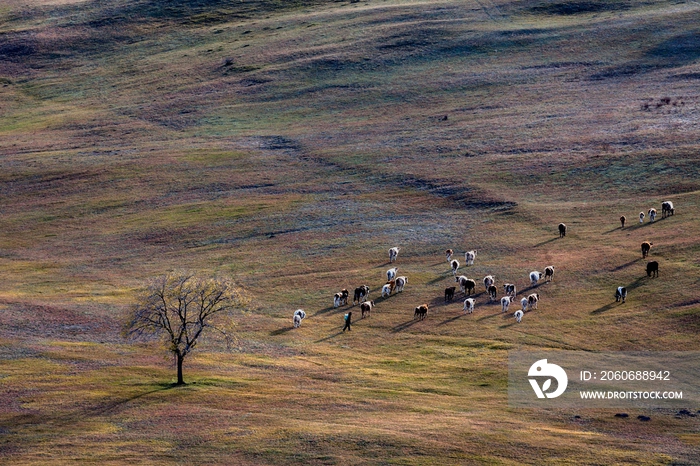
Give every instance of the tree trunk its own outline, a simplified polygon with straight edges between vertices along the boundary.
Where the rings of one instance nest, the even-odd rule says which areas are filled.
[[[177,380],[176,385],[184,385],[185,383],[183,377],[183,373],[182,369],[184,356],[180,353],[176,353],[177,367]]]

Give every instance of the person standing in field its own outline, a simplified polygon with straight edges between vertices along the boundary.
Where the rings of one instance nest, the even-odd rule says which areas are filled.
[[[349,331],[351,331],[351,323],[352,311],[350,311],[346,314],[345,315],[345,325],[343,329],[343,333],[346,329]]]

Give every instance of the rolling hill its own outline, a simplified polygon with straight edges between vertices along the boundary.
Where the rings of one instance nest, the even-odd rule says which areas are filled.
[[[558,349],[589,351],[700,351],[700,209],[700,5],[695,1],[401,0],[301,1],[265,0],[7,0],[0,10],[0,455],[10,464],[98,462],[105,464],[700,464],[698,418],[654,409],[617,419],[610,410],[531,410],[508,407],[507,354],[510,349]],[[185,362],[185,387],[173,388],[173,363],[158,345],[125,341],[119,331],[137,290],[152,276],[183,269],[234,278],[252,297],[251,309],[238,315],[235,348],[227,349],[212,339]],[[479,281],[487,274],[541,296],[539,310],[526,313],[520,325],[489,301]],[[449,247],[463,263],[464,251],[478,249],[476,264],[459,270],[477,281],[477,306],[472,315],[463,315],[460,292],[452,303],[443,303],[443,289],[455,284],[443,252]],[[370,319],[356,320],[351,333],[340,333],[348,307],[332,308],[333,293],[368,283],[377,306]],[[402,247],[396,265],[410,279],[403,293],[379,299],[392,246]],[[637,215],[672,200],[676,215],[639,224]],[[660,262],[660,277],[648,279],[639,246],[652,240],[651,258]],[[554,281],[531,288],[528,273],[554,264]],[[426,321],[413,321],[413,307],[425,302],[432,306]],[[292,329],[292,312],[301,307],[308,313],[300,329]],[[613,302],[616,286],[628,286],[629,296],[624,306]],[[567,237],[558,238],[558,223],[568,224]],[[636,414],[650,415],[651,422],[638,422]]]

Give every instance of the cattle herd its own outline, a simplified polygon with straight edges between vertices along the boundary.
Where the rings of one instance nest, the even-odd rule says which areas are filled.
[[[453,259],[454,251],[448,248],[445,252],[447,261],[464,297],[463,313],[470,314],[474,311],[476,300],[470,296],[476,291],[476,281],[464,275],[456,276],[460,265],[459,260]],[[403,292],[408,280],[407,276],[397,276],[399,267],[392,267],[386,271],[387,282],[381,287],[381,298],[388,297],[393,293]],[[368,301],[370,290],[369,285],[362,285],[354,289],[352,307],[359,303],[362,318],[369,317],[375,306],[375,301]],[[521,299],[520,308],[513,315],[517,323],[521,322],[526,311],[538,309],[539,293],[533,293]],[[511,283],[503,283],[504,295],[500,300],[502,313],[507,313],[511,304],[516,299],[517,293],[516,285]],[[544,268],[544,272],[530,271],[529,278],[531,287],[536,287],[544,277],[544,283],[552,281],[555,267],[551,265]],[[488,275],[483,278],[483,283],[490,302],[496,301],[498,290],[494,276]],[[346,288],[334,295],[334,308],[348,304],[349,292]],[[425,303],[415,307],[413,318],[423,320],[428,316],[429,304]],[[659,265],[657,261],[649,261],[646,266],[647,277],[658,277]],[[675,214],[675,210],[672,202],[664,201],[662,205],[662,219]],[[616,302],[625,302],[627,295],[627,288],[619,285],[615,292]],[[455,298],[456,286],[451,286],[444,289],[444,302],[450,302]],[[300,309],[294,312],[293,320],[294,328],[299,327],[306,314]],[[473,265],[477,255],[476,249],[465,252],[465,262],[467,266]],[[641,244],[642,257],[647,258],[654,243],[645,241]],[[393,247],[389,249],[389,263],[397,261],[400,248]],[[558,226],[560,238],[566,237],[567,226],[561,222]],[[649,222],[655,222],[656,210],[652,208],[648,212]],[[620,216],[621,228],[625,227],[626,216]],[[640,212],[639,219],[643,224],[645,212]]]

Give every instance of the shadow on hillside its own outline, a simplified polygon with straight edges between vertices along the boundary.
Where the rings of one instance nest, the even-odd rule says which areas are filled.
[[[444,299],[444,295],[440,297],[436,297],[431,300],[428,304],[430,310],[439,310],[440,308],[444,308],[464,301],[456,297],[451,300],[446,302]]]
[[[448,324],[453,322],[467,315],[462,312],[456,316],[443,321],[436,325],[439,326],[440,326]]]
[[[539,284],[531,285],[529,287],[518,290],[518,294],[524,294],[537,288],[538,288],[544,284],[545,283],[537,283]],[[521,298],[522,300],[522,297],[528,297],[526,296],[522,296]]]
[[[613,301],[613,302],[607,304],[591,312],[592,315],[594,315],[606,312],[615,307],[624,303],[618,302]],[[626,286],[629,298],[629,292],[639,287],[643,284],[645,277],[641,277]],[[614,300],[614,293],[613,298]]]
[[[620,226],[617,227],[602,233],[602,235],[607,235],[616,231],[623,231],[627,230],[625,229]],[[627,229],[631,228],[629,227],[629,225]]]
[[[603,313],[608,311],[617,306],[623,304],[620,302],[611,302],[593,311],[591,311],[591,315],[595,315]]]
[[[147,391],[121,400],[106,402],[90,408],[85,411],[92,415],[103,415],[111,412],[131,402],[139,399],[145,396],[155,393],[169,390],[180,387],[185,387],[188,385],[179,385],[172,383],[159,384],[159,388]]]
[[[637,288],[642,285],[646,277],[646,275],[636,279],[635,281],[630,284],[629,283],[626,287],[628,291],[628,292]]]
[[[447,272],[445,275],[434,279],[428,282],[426,283],[430,285],[431,285],[442,281],[449,278],[447,274],[452,272]],[[451,279],[454,281],[454,278]]]
[[[332,339],[344,333],[342,330],[334,334],[328,336],[324,338],[314,341],[314,343],[319,343],[327,341]]]
[[[513,318],[513,321],[507,324],[506,324],[499,326],[500,329],[504,329],[512,327],[512,326],[517,324],[518,322]],[[512,314],[510,317],[513,317]]]
[[[343,305],[345,306],[340,306],[336,308],[332,306],[322,309],[316,312],[313,316],[317,316],[326,314],[330,313],[332,314],[336,314],[341,312],[345,309],[349,307],[349,305]]]
[[[504,314],[500,311],[494,314],[490,314],[479,318],[477,321],[482,321],[484,320],[493,318]]]
[[[609,271],[611,272],[615,272],[621,270],[634,264],[640,261],[641,259],[642,258],[638,258],[624,264],[614,268]]]
[[[626,232],[628,230],[632,231],[650,226],[651,225],[657,221],[653,222],[635,223],[625,228]]]
[[[532,246],[536,248],[550,243],[560,239],[559,237],[555,237]]]
[[[420,321],[419,319],[415,318],[397,325],[391,329],[392,333],[398,333],[405,330],[409,328]]]

